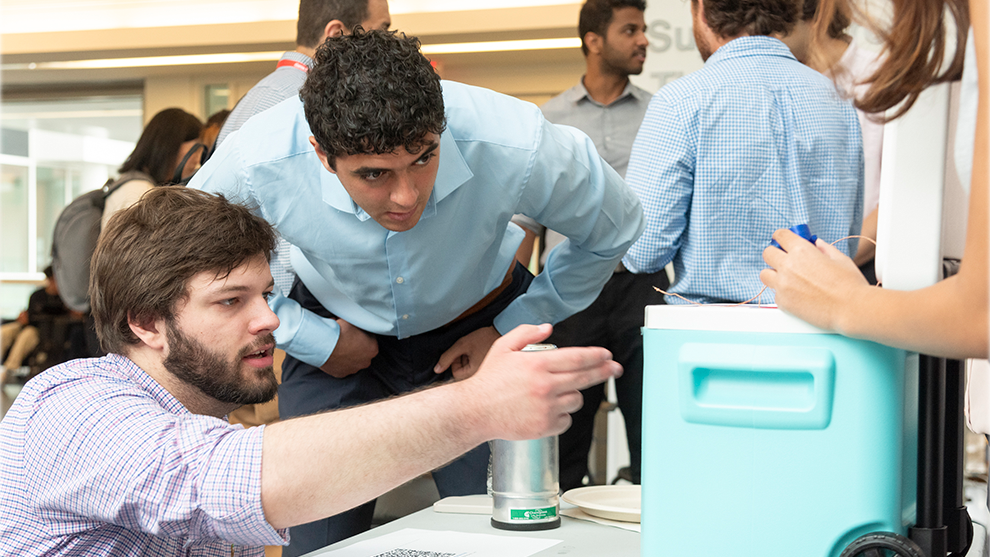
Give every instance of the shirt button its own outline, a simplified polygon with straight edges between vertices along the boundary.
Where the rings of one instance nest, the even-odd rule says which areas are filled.
[[[401,284],[405,283],[404,282],[404,278],[400,276],[396,279],[396,283]]]
[[[408,314],[404,314],[402,317],[403,320],[407,320],[409,317],[409,315]]]

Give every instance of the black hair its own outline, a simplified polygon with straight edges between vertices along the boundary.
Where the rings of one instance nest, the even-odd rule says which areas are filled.
[[[176,165],[180,146],[185,142],[198,139],[204,126],[197,117],[178,108],[169,108],[161,111],[154,116],[144,129],[134,149],[119,169],[120,174],[132,171],[144,172],[152,178],[156,185],[163,185],[171,182]]]
[[[581,46],[583,54],[587,57],[588,49],[584,42],[584,38],[589,31],[604,37],[613,18],[615,10],[626,7],[632,7],[644,12],[646,8],[646,0],[588,0],[582,7],[579,15],[578,34],[582,42]]]
[[[330,21],[339,20],[348,29],[353,29],[368,18],[368,0],[300,0],[297,24],[297,30],[296,45],[312,48],[316,48],[322,39],[325,28]]]
[[[419,151],[428,133],[442,134],[446,124],[440,79],[429,61],[419,52],[419,39],[390,31],[377,30],[365,31],[359,25],[351,35],[329,38],[316,52],[314,66],[300,92],[306,118],[318,145],[327,154],[329,163],[333,169],[336,157],[344,155],[391,153],[401,146],[413,153]]]

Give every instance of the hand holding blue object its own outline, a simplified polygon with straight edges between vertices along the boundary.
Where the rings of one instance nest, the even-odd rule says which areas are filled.
[[[801,224],[790,227],[789,230],[790,230],[799,236],[809,241],[810,243],[815,244],[818,236],[811,234],[809,226],[806,224]],[[771,239],[770,245],[782,250],[784,249],[776,242],[778,241]]]

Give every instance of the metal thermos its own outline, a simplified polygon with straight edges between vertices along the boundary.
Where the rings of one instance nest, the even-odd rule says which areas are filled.
[[[492,440],[491,445],[490,490],[493,497],[493,512],[491,522],[494,527],[507,530],[528,531],[551,529],[560,527],[559,506],[559,464],[557,435],[536,440],[518,441]],[[538,344],[525,347],[522,351],[536,351],[557,349],[553,344]]]

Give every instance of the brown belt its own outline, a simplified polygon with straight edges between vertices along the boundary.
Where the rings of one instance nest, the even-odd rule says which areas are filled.
[[[451,322],[452,323],[459,321],[477,312],[486,307],[500,295],[512,282],[512,277],[515,266],[514,260],[508,270],[501,284],[490,292],[475,304],[466,310]]]

